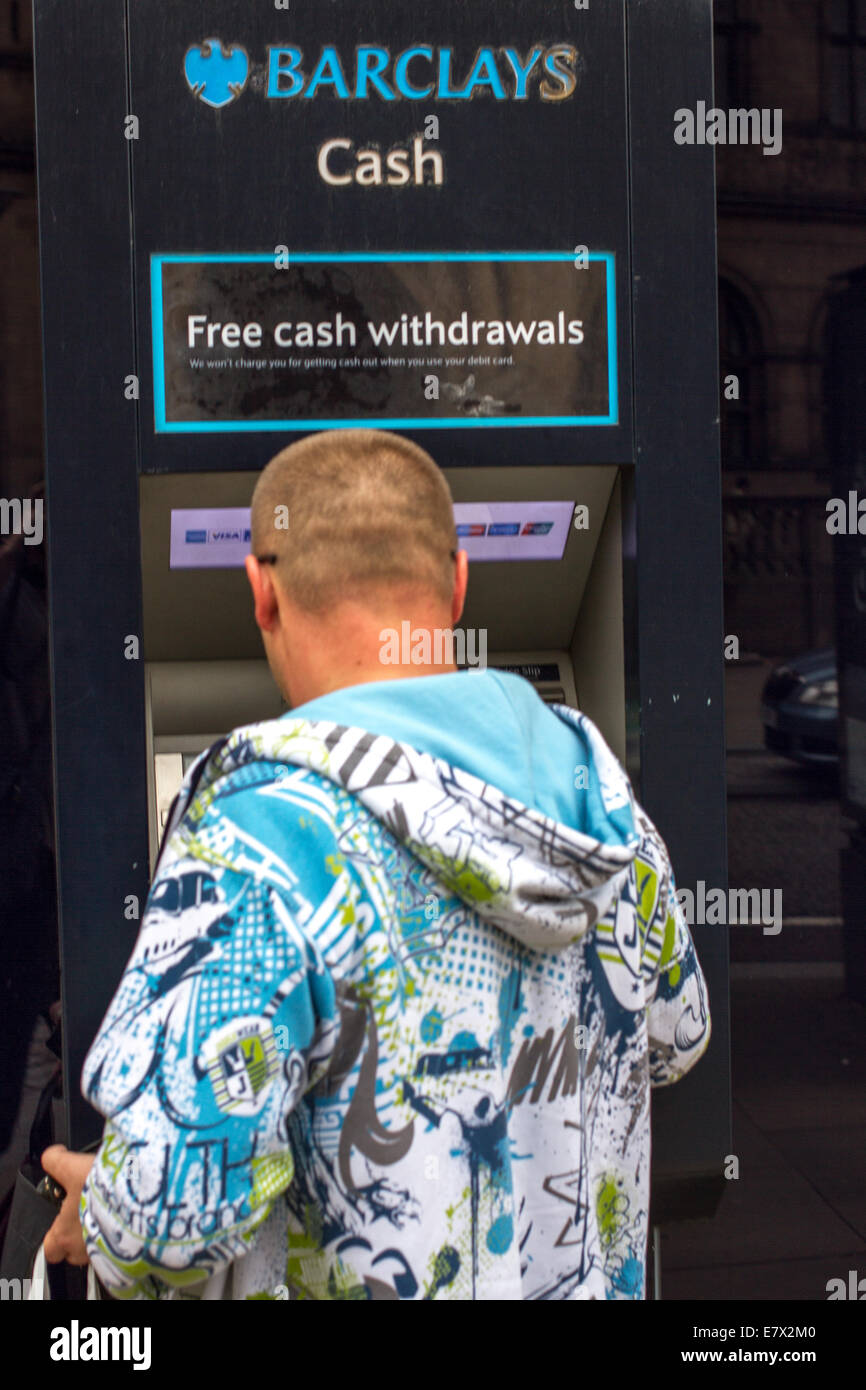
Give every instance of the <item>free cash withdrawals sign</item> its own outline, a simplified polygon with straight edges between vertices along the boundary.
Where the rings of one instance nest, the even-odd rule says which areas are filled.
[[[614,255],[605,251],[577,257],[571,252],[290,254],[279,268],[273,255],[153,255],[151,265],[155,429],[160,433],[328,428],[337,425],[432,428],[556,425],[615,425],[618,421]]]

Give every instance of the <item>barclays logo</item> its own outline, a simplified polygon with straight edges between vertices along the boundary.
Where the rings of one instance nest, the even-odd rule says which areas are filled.
[[[523,102],[533,97],[543,102],[559,102],[573,96],[583,72],[583,60],[572,43],[535,43],[524,53],[512,46],[481,46],[469,66],[451,47],[417,43],[396,54],[377,44],[357,44],[352,56],[342,56],[334,44],[325,44],[313,66],[306,66],[302,49],[293,45],[268,45],[266,63],[252,67],[246,49],[236,44],[227,47],[215,37],[189,47],[184,58],[184,74],[192,94],[217,110],[231,103],[249,84],[270,99],[312,99],[322,92],[338,100],[425,101],[464,101],[483,96],[493,100]]]
[[[187,50],[184,60],[184,75],[193,95],[212,107],[218,109],[228,105],[240,95],[246,86],[249,70],[249,60],[245,50],[236,44],[226,49],[218,38],[208,38],[199,45],[193,45]]]

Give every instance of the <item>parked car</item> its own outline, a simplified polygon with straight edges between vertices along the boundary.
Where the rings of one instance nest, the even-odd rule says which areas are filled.
[[[827,766],[839,764],[838,723],[838,679],[835,650],[829,648],[803,654],[775,668],[766,681],[761,698],[761,711],[766,748],[805,764]]]

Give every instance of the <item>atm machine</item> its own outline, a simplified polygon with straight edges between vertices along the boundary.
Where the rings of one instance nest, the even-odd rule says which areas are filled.
[[[454,497],[458,528],[463,517],[483,518],[463,527],[483,534],[458,540],[470,553],[470,581],[461,628],[486,631],[488,666],[516,671],[530,681],[544,700],[582,709],[594,720],[621,761],[626,762],[621,485],[616,467],[551,468],[443,469]],[[264,659],[241,555],[250,548],[244,537],[255,473],[142,478],[141,503],[149,854],[153,866],[166,817],[184,774],[194,758],[230,729],[288,712]],[[199,516],[214,535],[238,536],[232,559],[206,565],[183,563],[191,548],[178,547],[173,566],[171,541],[178,524]],[[514,532],[512,540],[489,536],[497,528]],[[510,558],[488,558],[484,551],[493,547]],[[503,504],[515,521],[497,521]],[[189,506],[205,496],[212,505],[206,509]],[[550,558],[532,559],[533,551],[544,550]],[[548,519],[522,521],[530,513]],[[200,546],[190,552],[199,560]]]
[[[219,565],[187,566],[171,553],[179,517],[195,511],[243,519],[259,469],[285,444],[314,429],[369,424],[415,437],[444,469],[458,510],[474,517],[551,508],[568,522],[549,550],[488,559],[472,550],[465,626],[488,630],[488,664],[520,670],[545,697],[586,711],[626,766],[639,798],[667,841],[679,886],[726,883],[721,552],[713,148],[675,142],[674,111],[712,97],[711,0],[611,0],[579,10],[570,0],[498,0],[495,6],[445,0],[420,16],[392,0],[300,0],[283,9],[228,0],[68,3],[34,0],[58,860],[67,1101],[72,1146],[92,1141],[101,1125],[79,1094],[81,1063],[134,943],[165,811],[190,759],[229,728],[284,712],[266,665],[239,556]],[[709,987],[714,1036],[702,1063],[677,1086],[654,1097],[653,1221],[712,1214],[722,1189],[730,1139],[726,929],[694,928]],[[295,326],[315,318],[312,344]],[[98,83],[68,76],[99,71]]]

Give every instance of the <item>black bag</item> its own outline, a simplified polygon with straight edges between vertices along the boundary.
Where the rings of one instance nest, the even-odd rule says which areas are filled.
[[[59,1210],[59,1205],[53,1197],[37,1189],[47,1176],[40,1163],[40,1155],[53,1141],[52,1103],[60,1088],[60,1075],[56,1074],[49,1082],[41,1094],[30,1132],[29,1150],[17,1173],[0,1265],[0,1278],[19,1280],[19,1288],[28,1287],[38,1251]],[[87,1268],[61,1263],[46,1266],[50,1300],[83,1300],[87,1299]]]

